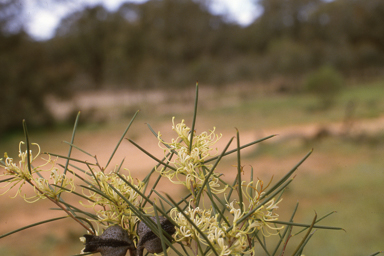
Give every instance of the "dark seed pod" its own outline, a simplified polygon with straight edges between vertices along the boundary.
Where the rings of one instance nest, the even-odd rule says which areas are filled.
[[[137,256],[142,256],[144,248],[150,253],[159,253],[163,252],[163,249],[161,244],[161,240],[158,236],[154,234],[150,228],[143,222],[140,222],[138,226],[138,230],[139,240],[137,247]],[[161,224],[162,229],[167,232],[170,236],[174,234],[176,230],[175,229],[174,225],[166,218],[162,216],[158,216]],[[157,223],[157,221],[156,217],[151,217],[152,220],[156,223]],[[167,244],[166,247],[168,247]]]
[[[101,236],[96,236],[87,234],[83,236],[86,238],[84,253],[85,252],[100,252],[102,256],[125,256],[128,249],[134,249],[134,243],[129,239],[127,231],[119,226],[115,225],[117,226],[112,226],[107,228]]]

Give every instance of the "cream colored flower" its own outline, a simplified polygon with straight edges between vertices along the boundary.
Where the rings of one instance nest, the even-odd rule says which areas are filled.
[[[98,223],[107,222],[112,225],[117,224],[127,229],[132,236],[136,235],[135,225],[140,219],[132,213],[131,207],[123,198],[129,201],[134,207],[139,208],[141,207],[142,199],[139,194],[122,179],[118,176],[116,171],[112,171],[108,173],[100,172],[95,172],[95,177],[91,175],[90,183],[93,185],[90,188],[94,187],[101,191],[103,195],[89,190],[83,190],[83,194],[91,200],[86,204],[82,204],[87,207],[93,207],[98,217]],[[142,191],[144,187],[144,183],[136,179],[136,184],[130,174],[127,176],[120,174],[125,180],[134,186],[137,190]],[[110,185],[112,185],[123,197],[120,196]]]
[[[31,168],[31,173],[30,173],[27,160],[28,158],[28,152],[26,151],[21,151],[21,147],[24,143],[22,140],[19,144],[19,156],[20,160],[18,164],[17,164],[13,162],[13,158],[8,157],[7,153],[4,154],[5,160],[5,165],[0,166],[5,169],[5,171],[2,175],[2,176],[7,175],[14,176],[15,179],[20,180],[30,180],[32,176],[33,173],[36,172],[37,168]],[[40,152],[40,147],[37,143],[32,143],[32,145],[34,145],[38,147],[38,153],[33,158],[32,151],[31,149],[29,153],[30,157],[30,164],[39,156]]]
[[[35,186],[34,185],[36,195],[30,198],[25,198],[27,201],[32,199],[33,201],[29,201],[32,202],[41,199],[45,199],[47,197],[57,200],[57,196],[63,192],[71,192],[75,190],[74,180],[70,178],[65,175],[58,172],[57,168],[52,168],[49,180],[42,177],[35,178],[33,179]]]
[[[32,165],[33,161],[40,155],[40,146],[35,143],[31,144],[38,147],[38,152],[34,157],[31,149],[29,153],[30,159],[30,170],[28,166],[28,151],[21,151],[21,147],[24,143],[22,140],[19,144],[19,156],[20,160],[18,164],[15,164],[12,159],[5,152],[5,164],[1,166],[5,171],[1,176],[9,176],[10,178],[3,188],[9,186],[9,188],[2,194],[4,194],[12,188],[19,185],[19,189],[17,191],[15,196],[19,194],[28,202],[32,202],[49,197],[55,199],[58,194],[68,191],[65,188],[73,191],[75,187],[72,179],[69,178],[64,175],[60,174],[55,166],[55,160],[52,160],[50,155],[48,160],[42,159],[46,162],[40,166],[34,167]],[[28,183],[34,187],[35,195],[28,197],[25,195],[21,195],[21,189],[25,183]],[[45,179],[41,174],[36,175],[43,172],[51,172],[50,179]],[[58,185],[64,188],[60,188],[52,185]],[[41,169],[49,165],[48,169]]]
[[[244,186],[245,180],[242,187],[246,187],[246,189],[242,190],[246,201],[248,200],[246,210],[245,208],[244,213],[247,213],[258,207],[259,207],[247,220],[248,224],[248,232],[252,233],[256,230],[261,230],[264,236],[268,236],[277,234],[276,230],[279,230],[283,228],[283,226],[279,227],[275,227],[268,222],[278,220],[279,215],[276,213],[276,209],[278,209],[278,204],[283,200],[281,199],[276,202],[274,198],[273,198],[266,203],[260,207],[260,199],[265,194],[262,181],[258,180],[255,185],[253,181]],[[226,206],[233,208],[233,204]],[[251,195],[250,190],[254,193]]]
[[[183,214],[179,212],[176,208],[173,208],[170,214],[171,218],[177,223],[179,227],[175,229],[177,230],[174,235],[175,241],[180,242],[185,242],[186,244],[190,244],[192,240],[198,240],[202,239],[200,234],[191,223],[187,220]],[[203,232],[207,232],[210,228],[212,224],[216,222],[215,216],[211,216],[212,213],[211,210],[205,210],[198,207],[194,209],[189,206],[184,212],[193,223]]]
[[[229,231],[227,231],[229,227],[224,220],[219,221],[218,215],[212,216],[212,210],[207,210],[197,207],[194,209],[189,206],[184,212],[188,217],[199,229],[199,230],[205,234],[209,241],[209,243],[185,217],[182,213],[178,212],[176,208],[172,209],[170,215],[174,221],[178,224],[178,226],[174,235],[174,239],[179,242],[183,242],[189,246],[193,240],[207,246],[211,244],[219,255],[234,255],[247,254],[250,250],[247,237],[248,234],[241,229],[241,225],[236,225]],[[238,219],[240,216],[236,208],[235,215]],[[208,255],[209,255],[213,252],[211,251]]]
[[[171,152],[175,153],[177,155],[172,159],[168,159],[170,164],[174,166],[176,170],[168,169],[164,169],[158,170],[162,175],[166,177],[175,184],[181,184],[187,187],[189,191],[200,189],[203,184],[208,173],[203,170],[203,168],[211,169],[212,165],[205,164],[205,160],[209,157],[217,153],[217,149],[213,149],[214,144],[221,138],[221,134],[219,135],[215,134],[215,128],[208,133],[203,131],[201,134],[194,134],[192,144],[190,147],[191,132],[182,119],[181,123],[175,125],[174,118],[172,120],[173,125],[172,129],[177,133],[178,137],[168,142],[163,141],[160,131],[158,134],[159,145],[164,150],[164,154],[166,155]],[[226,186],[222,187],[220,186],[218,176],[219,174],[214,172],[210,178],[209,184],[213,193],[221,193],[226,190]],[[168,145],[165,147],[161,144]]]

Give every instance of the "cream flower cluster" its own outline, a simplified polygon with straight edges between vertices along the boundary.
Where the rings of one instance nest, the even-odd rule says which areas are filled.
[[[221,135],[215,134],[215,128],[208,133],[204,132],[197,134],[194,133],[191,147],[191,131],[189,127],[187,127],[183,120],[179,123],[175,125],[174,118],[172,120],[172,128],[178,135],[176,139],[172,139],[171,142],[167,142],[163,141],[161,133],[158,133],[159,146],[164,149],[165,157],[172,151],[176,156],[172,159],[168,159],[170,164],[174,166],[176,170],[162,168],[164,169],[159,170],[162,175],[166,177],[172,182],[176,184],[181,184],[187,187],[191,191],[195,189],[200,189],[206,177],[207,173],[203,168],[204,167],[208,169],[213,166],[203,163],[207,158],[213,155],[214,150],[213,147],[217,141],[221,138]],[[218,178],[219,174],[214,172],[211,177],[209,184],[213,193],[221,193],[225,191],[226,187],[220,188],[219,180]]]
[[[136,235],[135,225],[140,219],[132,213],[131,207],[123,198],[123,197],[127,200],[136,208],[141,208],[142,199],[136,191],[132,188],[122,179],[117,175],[116,171],[113,171],[106,173],[100,171],[96,173],[90,181],[91,184],[89,188],[95,187],[102,192],[102,194],[88,190],[83,190],[83,194],[90,199],[89,204],[82,204],[87,207],[93,207],[98,217],[98,222],[106,222],[110,225],[114,225],[117,224],[127,229],[132,236]],[[120,174],[124,179],[140,191],[142,191],[145,184],[138,180],[134,184],[134,179],[129,175],[127,176]],[[123,195],[122,197],[110,186],[111,185]]]
[[[212,215],[212,210],[205,210],[198,207],[194,209],[190,207],[184,211],[184,212],[207,238],[213,247],[214,250],[220,255],[239,255],[248,253],[250,250],[247,237],[248,233],[240,228],[240,225],[234,227],[228,231],[229,227],[225,221],[219,220],[218,215]],[[186,218],[182,213],[178,212],[176,208],[171,210],[171,217],[179,226],[176,230],[174,237],[176,241],[184,243],[189,246],[192,242],[194,240],[207,246],[211,246],[208,242]],[[213,252],[211,251],[208,255],[209,255]]]
[[[4,172],[0,176],[10,177],[2,188],[9,187],[2,195],[4,194],[14,187],[19,186],[15,196],[20,195],[28,202],[34,202],[40,199],[44,199],[48,197],[56,200],[58,195],[63,192],[69,192],[73,191],[75,187],[73,179],[68,177],[64,174],[60,174],[55,165],[56,160],[52,160],[50,155],[43,165],[35,167],[32,166],[33,161],[37,159],[40,154],[40,146],[35,143],[31,143],[39,149],[37,153],[34,157],[31,149],[29,153],[30,163],[28,164],[28,151],[21,151],[21,147],[24,143],[22,140],[19,144],[19,157],[20,159],[18,164],[14,163],[13,159],[8,156],[6,152],[4,155],[5,159],[4,164],[0,166],[4,168]],[[29,197],[21,194],[22,187],[26,183],[28,183],[34,187],[35,195]],[[45,179],[41,174],[43,172],[50,172],[50,176],[49,179]],[[48,166],[48,169],[44,170],[41,168]],[[28,166],[29,164],[31,169]]]
[[[280,200],[277,202],[273,199],[269,200],[266,204],[260,206],[260,199],[265,193],[262,187],[262,183],[259,179],[254,186],[253,182],[246,184],[243,181],[243,186],[246,188],[244,192],[246,202],[243,202],[243,211],[239,208],[239,203],[235,200],[227,203],[226,206],[232,218],[224,220],[219,218],[218,214],[214,215],[211,210],[202,209],[198,207],[194,208],[190,206],[183,212],[210,241],[211,246],[207,241],[187,219],[184,215],[175,208],[171,209],[171,217],[178,225],[174,237],[176,241],[185,243],[190,246],[193,240],[204,245],[213,247],[219,255],[233,255],[250,254],[255,251],[255,246],[252,247],[249,243],[255,232],[260,230],[264,236],[277,235],[276,231],[282,229],[282,226],[278,227],[273,226],[268,222],[277,220],[279,216],[275,211]],[[249,216],[243,221],[239,221],[246,215]],[[252,214],[249,213],[258,207]]]
[[[268,236],[277,234],[276,232],[272,232],[269,230],[279,230],[284,227],[275,227],[271,225],[267,222],[278,220],[279,215],[277,214],[275,210],[278,209],[278,205],[282,200],[277,201],[273,198],[264,204],[260,206],[260,198],[266,194],[263,190],[263,182],[260,180],[258,180],[255,185],[253,181],[245,185],[243,181],[243,183],[246,188],[243,194],[248,202],[247,209],[244,210],[243,215],[249,212],[258,207],[258,209],[249,217],[248,222],[248,227],[254,229],[261,230],[264,236]],[[241,210],[236,210],[232,203],[230,205],[231,211],[239,211]],[[268,229],[263,229],[263,227],[268,227]],[[251,190],[254,194],[254,195],[250,193]]]

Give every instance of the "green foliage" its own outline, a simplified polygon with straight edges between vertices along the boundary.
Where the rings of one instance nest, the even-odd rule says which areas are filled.
[[[166,89],[181,88],[197,80],[218,86],[240,82],[274,78],[275,76],[302,78],[309,72],[326,64],[332,65],[344,74],[353,74],[357,79],[380,75],[384,62],[384,22],[383,18],[384,2],[380,0],[339,0],[331,1],[309,0],[274,0],[254,1],[265,10],[250,26],[244,27],[228,22],[225,17],[212,14],[209,10],[209,1],[177,0],[151,0],[140,4],[125,3],[112,13],[100,5],[86,8],[70,14],[61,21],[53,38],[44,42],[35,42],[23,30],[23,17],[28,14],[20,0],[1,2],[0,8],[0,83],[2,90],[0,105],[2,109],[0,133],[19,126],[19,120],[28,116],[30,125],[47,125],[52,119],[44,104],[47,93],[67,97],[76,91],[98,89]],[[26,98],[21,105],[16,99],[20,97]],[[288,91],[295,85],[287,83]]]
[[[329,107],[333,104],[336,97],[339,93],[344,83],[342,75],[336,70],[331,66],[323,66],[314,72],[309,74],[305,81],[305,89],[309,92],[315,94],[319,98],[321,105],[325,108]]]
[[[313,57],[310,51],[309,47],[302,43],[296,42],[289,38],[280,38],[270,42],[267,52],[269,57],[270,63],[270,69],[274,69],[275,71],[283,74],[290,75],[300,74],[304,70],[308,69],[309,67],[313,66]]]

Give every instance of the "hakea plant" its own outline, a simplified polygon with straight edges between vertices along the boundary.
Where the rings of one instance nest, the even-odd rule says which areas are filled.
[[[318,226],[316,215],[311,224],[293,223],[297,205],[290,220],[281,221],[278,214],[283,192],[292,180],[292,175],[311,153],[310,152],[282,178],[274,184],[253,179],[253,169],[250,173],[251,181],[242,181],[244,171],[241,164],[241,150],[274,136],[270,136],[241,146],[239,133],[227,143],[226,147],[221,150],[215,148],[215,144],[222,136],[215,133],[215,128],[208,132],[197,133],[195,129],[198,95],[198,86],[196,86],[195,109],[191,127],[187,126],[183,119],[179,124],[172,118],[172,130],[176,132],[175,138],[168,142],[163,140],[160,132],[156,133],[149,125],[151,131],[156,137],[160,147],[165,151],[163,160],[157,158],[130,139],[129,141],[158,163],[142,181],[132,177],[129,171],[122,168],[122,163],[114,168],[108,167],[137,114],[136,113],[118,142],[106,165],[102,167],[95,156],[83,150],[74,144],[74,137],[78,122],[78,115],[75,124],[71,142],[67,142],[70,148],[67,157],[48,153],[44,164],[34,167],[33,163],[40,154],[40,146],[30,143],[26,124],[23,122],[26,141],[19,144],[19,164],[6,154],[1,162],[3,180],[0,181],[6,194],[11,188],[18,188],[15,196],[20,195],[28,202],[44,199],[50,200],[64,212],[65,216],[35,223],[0,236],[2,238],[30,227],[69,217],[83,227],[85,235],[79,239],[86,244],[80,255],[100,253],[104,256],[124,256],[127,252],[132,256],[142,256],[145,250],[150,253],[173,253],[179,255],[278,255],[284,255],[291,237],[292,227],[299,227],[307,232],[291,255],[302,255],[305,246],[312,235],[311,231],[315,228],[341,230],[336,227]],[[237,175],[231,185],[220,178],[222,174],[216,170],[221,159],[230,154],[237,154]],[[185,197],[176,199],[156,191],[156,187],[163,177],[177,186],[184,186],[188,192]],[[94,158],[94,162],[71,158],[71,152],[75,149]],[[68,194],[79,198],[79,206],[72,205],[64,199]],[[34,195],[27,197],[22,190],[26,183],[34,188]],[[275,236],[273,249],[268,249],[267,242],[270,236]],[[149,181],[157,172],[157,177],[152,188],[148,189]],[[227,151],[236,136],[237,149]],[[58,157],[67,160],[64,165],[55,163]],[[37,146],[37,153],[32,153],[31,144]],[[50,172],[49,178],[44,178],[43,172]],[[22,150],[23,144],[27,150]]]

